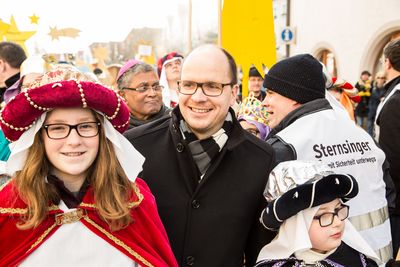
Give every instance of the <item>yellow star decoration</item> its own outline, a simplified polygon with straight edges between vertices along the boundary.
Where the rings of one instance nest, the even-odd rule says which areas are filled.
[[[0,22],[0,40],[14,42],[18,44],[27,52],[25,45],[25,41],[30,38],[30,37],[36,33],[36,31],[20,31],[17,26],[15,20],[13,16],[11,16],[10,23],[11,24],[5,24],[7,23]]]
[[[80,30],[78,29],[73,28],[69,28],[57,29],[56,25],[55,27],[50,27],[50,31],[47,35],[51,36],[52,40],[59,40],[59,37],[66,37],[75,38],[79,36]]]
[[[235,0],[225,0],[223,4],[221,18],[221,45],[230,52],[235,59],[237,64],[241,65],[243,72],[242,91],[243,97],[247,96],[248,90],[248,72],[252,63],[262,75],[263,69],[262,64],[264,64],[269,68],[275,63],[276,59],[275,37],[274,32],[273,9],[272,1],[258,0],[254,0],[250,6],[247,1]],[[238,42],[238,38],[246,41],[242,42]]]
[[[98,61],[98,67],[103,70],[106,69],[105,61],[109,60],[109,52],[107,48],[108,47],[100,46],[99,46],[97,47],[92,48],[92,52],[93,58],[97,59]]]
[[[31,21],[31,24],[38,24],[39,17],[34,14],[33,15],[29,17]]]
[[[50,33],[49,31],[48,35],[51,36],[52,40],[59,40],[59,30],[58,32],[57,27],[50,27]]]
[[[93,48],[93,52],[92,53],[94,58],[98,59],[100,61],[104,61],[102,62],[109,60],[109,52],[107,48],[108,47],[100,46],[98,47]]]
[[[10,25],[6,23],[4,23],[0,18],[0,38],[1,36],[0,42],[3,38],[2,37],[4,33],[8,32],[8,30],[10,27]]]

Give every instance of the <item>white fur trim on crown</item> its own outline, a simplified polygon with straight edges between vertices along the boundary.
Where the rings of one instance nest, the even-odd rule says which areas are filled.
[[[315,190],[316,183],[319,181],[314,181],[316,182],[313,182],[312,192],[310,204],[309,208],[311,208],[314,202]]]
[[[128,178],[134,182],[138,175],[142,170],[142,166],[145,160],[145,159],[122,134],[115,130],[115,129],[112,125],[108,120],[104,120],[104,125],[106,136],[113,144],[114,149],[117,157]]]
[[[348,191],[344,197],[345,197],[351,193],[353,189],[354,185],[353,180],[348,176],[350,175],[345,175],[348,179],[349,177],[349,179],[351,183],[351,187],[349,191]]]

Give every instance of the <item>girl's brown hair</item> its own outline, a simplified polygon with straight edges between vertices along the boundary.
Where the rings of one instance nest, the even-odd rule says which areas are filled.
[[[94,116],[101,124],[101,129],[99,132],[99,150],[95,160],[88,170],[87,181],[93,189],[94,198],[97,211],[102,218],[107,222],[112,230],[118,230],[128,225],[132,220],[130,213],[131,206],[129,202],[133,193],[137,194],[134,199],[139,199],[138,191],[133,183],[127,177],[117,158],[112,144],[105,136],[102,116],[93,111]],[[28,205],[28,211],[24,218],[22,223],[17,226],[21,229],[28,229],[38,226],[44,219],[47,216],[49,204],[57,204],[60,198],[54,185],[46,182],[45,178],[49,173],[51,165],[45,153],[42,131],[39,131],[36,135],[33,144],[29,149],[25,164],[21,171],[17,172],[15,179],[16,187],[21,198]]]

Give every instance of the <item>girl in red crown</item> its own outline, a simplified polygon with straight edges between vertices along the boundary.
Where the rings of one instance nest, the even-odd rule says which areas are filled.
[[[6,166],[6,172],[14,177],[0,189],[0,266],[177,266],[165,231],[158,214],[154,198],[146,184],[137,177],[144,159],[120,133],[127,128],[129,120],[129,112],[126,105],[114,91],[90,81],[78,72],[67,69],[56,69],[34,82],[31,88],[19,94],[7,104],[0,114],[0,124],[5,135],[12,143],[12,152]]]

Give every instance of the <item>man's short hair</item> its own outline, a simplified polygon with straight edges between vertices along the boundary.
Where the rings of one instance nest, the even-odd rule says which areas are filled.
[[[238,83],[237,70],[237,66],[235,61],[232,55],[224,49],[222,48],[220,48],[221,50],[225,55],[227,57],[230,70],[231,76],[231,83],[235,85],[236,84]]]
[[[143,62],[139,62],[130,68],[118,79],[117,84],[119,90],[121,90],[126,87],[129,87],[129,85],[132,79],[132,77],[140,73],[143,73],[152,72],[158,77],[156,71],[154,67],[148,64]]]
[[[27,58],[25,53],[22,47],[19,45],[15,43],[11,42],[0,42],[0,59],[2,59],[8,63],[12,68],[16,68],[16,69],[20,68],[21,65],[23,61]]]
[[[384,57],[388,59],[391,64],[396,71],[400,71],[400,39],[398,39],[390,42],[385,46],[383,51]]]
[[[361,76],[366,75],[371,76],[371,73],[369,71],[365,70],[363,72],[362,70]]]

